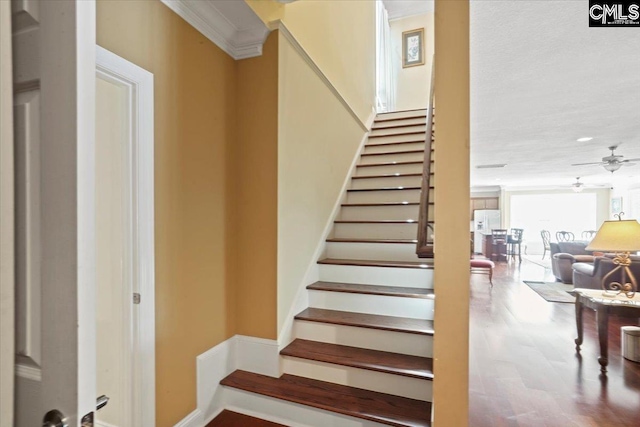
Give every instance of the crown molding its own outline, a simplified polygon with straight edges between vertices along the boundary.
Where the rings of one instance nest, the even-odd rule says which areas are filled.
[[[160,0],[167,6],[211,41],[236,60],[254,57],[262,55],[262,47],[270,31],[262,21],[244,1],[190,0]]]

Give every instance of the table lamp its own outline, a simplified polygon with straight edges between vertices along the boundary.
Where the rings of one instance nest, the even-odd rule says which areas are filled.
[[[640,223],[636,220],[622,220],[623,213],[615,215],[618,219],[604,222],[586,249],[592,251],[615,252],[616,254],[612,261],[617,266],[602,278],[602,286],[605,291],[618,291],[616,295],[623,293],[629,298],[633,298],[637,289],[637,281],[630,269],[631,262],[630,253],[640,251]],[[609,278],[618,271],[622,272],[620,282],[615,282],[607,283]]]

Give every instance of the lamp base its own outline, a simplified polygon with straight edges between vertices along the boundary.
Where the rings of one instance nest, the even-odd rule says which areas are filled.
[[[615,296],[623,294],[629,298],[633,298],[637,289],[637,283],[635,278],[629,267],[631,265],[630,252],[625,252],[616,254],[612,261],[616,266],[615,268],[604,276],[602,280],[603,295],[607,293],[611,294],[612,291],[617,291]],[[618,271],[621,271],[622,276],[620,282],[613,281],[608,283],[609,276],[610,277]]]

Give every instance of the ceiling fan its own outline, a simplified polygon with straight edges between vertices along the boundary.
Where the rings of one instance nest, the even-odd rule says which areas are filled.
[[[572,164],[572,166],[597,165],[601,165],[608,171],[612,173],[616,171],[625,165],[628,166],[634,166],[634,161],[640,161],[640,158],[635,158],[631,159],[623,160],[624,155],[616,155],[615,151],[619,146],[611,146],[607,148],[611,151],[611,155],[603,157],[601,162],[596,162],[584,163],[576,164]]]

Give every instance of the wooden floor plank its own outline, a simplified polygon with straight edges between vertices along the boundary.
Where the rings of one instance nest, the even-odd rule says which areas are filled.
[[[399,427],[430,427],[431,403],[427,402],[360,389],[291,375],[287,375],[277,378],[241,371],[236,371],[221,381],[222,385],[325,410],[354,417]]]
[[[428,299],[434,299],[434,293],[433,289],[409,287],[387,286],[359,284],[343,283],[318,281],[306,287],[310,290],[318,290],[336,292],[363,294],[400,297]]]
[[[296,339],[281,351],[281,355],[316,361],[369,370],[404,376],[427,380],[433,380],[433,362],[431,358],[421,357],[380,351],[300,339]]]
[[[434,335],[433,321],[429,320],[387,316],[331,310],[312,308],[308,308],[295,316],[295,320],[300,320],[367,328],[385,330],[423,335]]]
[[[224,409],[216,418],[206,425],[206,427],[287,427],[284,425],[275,423],[230,411]]]

